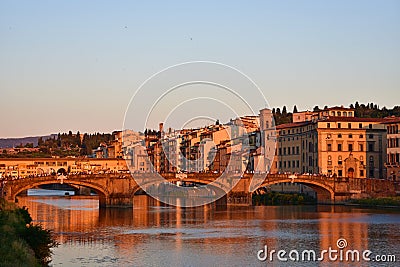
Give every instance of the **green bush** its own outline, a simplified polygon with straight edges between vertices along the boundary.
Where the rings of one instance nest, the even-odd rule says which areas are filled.
[[[51,248],[56,247],[58,244],[52,239],[51,232],[42,228],[42,226],[32,224],[32,219],[26,208],[19,208],[1,199],[0,200],[0,266],[47,266],[51,259]]]

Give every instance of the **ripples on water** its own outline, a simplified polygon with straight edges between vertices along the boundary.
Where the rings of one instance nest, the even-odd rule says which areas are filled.
[[[29,189],[29,197],[19,197],[19,205],[28,207],[33,219],[54,232],[56,239],[62,244],[54,250],[52,266],[267,266],[327,266],[328,263],[298,262],[259,262],[257,258],[257,251],[267,245],[271,249],[299,250],[312,249],[319,251],[330,246],[335,250],[337,238],[343,237],[347,240],[349,248],[362,250],[369,249],[376,253],[396,254],[400,249],[400,213],[393,211],[382,211],[361,209],[339,206],[292,206],[270,207],[230,207],[223,211],[211,206],[195,208],[187,208],[167,207],[146,196],[135,196],[134,209],[99,209],[97,197],[64,196],[64,192],[53,192],[52,196],[43,196],[43,192]],[[367,266],[366,262],[350,263],[348,266]],[[343,263],[329,263],[333,266],[343,266]],[[380,266],[398,266],[386,263]],[[369,266],[379,266],[372,262]],[[400,254],[396,255],[400,261]]]

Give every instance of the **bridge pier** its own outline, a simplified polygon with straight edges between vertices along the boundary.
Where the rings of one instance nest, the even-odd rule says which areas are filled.
[[[230,205],[247,206],[251,206],[252,204],[252,193],[250,192],[229,192],[227,196],[227,204]]]
[[[100,208],[119,207],[124,207],[129,208],[133,207],[133,196],[126,194],[120,194],[114,193],[107,196],[103,195],[99,195],[99,206]]]
[[[74,190],[74,194],[77,196],[90,196],[91,194],[91,189],[86,187],[78,186],[80,187],[75,188]]]

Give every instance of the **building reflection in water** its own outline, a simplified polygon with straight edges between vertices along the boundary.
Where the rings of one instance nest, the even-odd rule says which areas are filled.
[[[174,207],[168,206],[152,198],[142,195],[134,197],[134,208],[119,208],[99,209],[97,197],[19,197],[19,205],[28,207],[30,213],[35,221],[41,223],[45,228],[53,230],[56,238],[69,253],[58,257],[73,257],[78,247],[88,249],[95,246],[97,254],[99,246],[107,246],[107,252],[117,259],[126,259],[126,264],[150,262],[156,265],[163,264],[150,256],[162,252],[169,257],[168,262],[172,264],[180,264],[187,258],[194,260],[202,255],[209,257],[209,261],[232,258],[232,263],[242,264],[237,259],[255,259],[255,253],[266,245],[271,249],[299,250],[312,249],[318,252],[329,247],[336,249],[336,241],[340,238],[345,238],[350,249],[362,250],[383,247],[394,250],[388,252],[395,253],[399,248],[400,233],[395,229],[400,221],[398,212],[392,216],[385,214],[372,215],[368,212],[341,206],[292,206],[270,207],[230,207],[220,211],[214,204],[195,208]],[[384,216],[389,216],[388,223],[380,225],[375,222]],[[59,262],[68,260],[61,258]]]

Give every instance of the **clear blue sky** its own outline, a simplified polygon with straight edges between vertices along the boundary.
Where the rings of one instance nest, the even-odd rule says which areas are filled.
[[[83,132],[110,131],[121,128],[125,110],[131,96],[141,83],[157,71],[174,64],[195,60],[205,60],[216,61],[236,67],[252,78],[260,86],[272,107],[287,105],[290,111],[296,103],[299,110],[310,109],[316,105],[348,105],[355,101],[376,103],[382,106],[392,107],[400,104],[400,1],[195,1],[76,1],[0,1],[0,137],[14,137],[62,132],[70,130]]]

